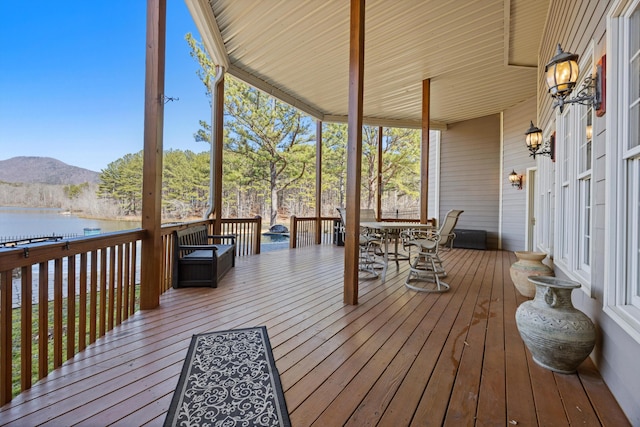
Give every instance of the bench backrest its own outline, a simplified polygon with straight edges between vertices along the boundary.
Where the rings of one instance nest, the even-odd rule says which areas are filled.
[[[208,231],[206,226],[202,225],[203,226],[196,226],[190,227],[186,229],[176,231],[176,250],[179,246],[192,245],[208,245]],[[190,253],[194,251],[193,249],[189,250],[182,250],[180,255],[185,255]]]

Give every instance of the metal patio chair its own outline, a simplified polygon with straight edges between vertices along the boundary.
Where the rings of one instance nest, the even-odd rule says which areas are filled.
[[[382,264],[376,257],[382,255],[381,247],[383,242],[381,241],[380,236],[361,226],[359,237],[359,262],[358,267],[359,271],[369,274],[374,277],[378,277],[377,268],[382,268]],[[343,225],[344,227],[346,223],[346,208],[337,208]]]
[[[430,230],[426,232],[409,231],[403,235],[403,245],[410,251],[411,247],[417,249],[417,254],[411,262],[409,274],[405,282],[406,286],[412,289],[425,292],[444,292],[449,289],[449,285],[439,279],[447,276],[441,259],[438,252],[443,249],[451,249],[455,235],[453,231],[457,223],[459,216],[464,212],[461,210],[451,210],[447,214],[441,226],[438,230]],[[411,282],[423,280],[435,284],[435,288],[431,288],[424,286],[415,285]]]

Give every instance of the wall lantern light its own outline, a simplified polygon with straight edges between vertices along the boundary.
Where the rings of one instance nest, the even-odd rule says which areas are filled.
[[[574,103],[578,103],[584,105],[592,105],[595,110],[600,109],[601,99],[601,73],[599,73],[600,67],[597,67],[594,75],[588,77],[583,84],[574,98],[568,99],[575,86],[579,76],[578,59],[578,55],[568,52],[563,51],[560,44],[558,44],[556,54],[545,67],[545,76],[548,90],[552,97],[556,100],[553,107],[559,106],[561,114],[565,104]]]
[[[509,175],[509,182],[510,180],[512,186],[515,187],[519,190],[520,190],[524,187],[522,187],[523,176],[517,174],[514,169]]]
[[[547,143],[543,143],[543,137],[542,130],[534,125],[531,121],[530,127],[525,133],[525,142],[527,147],[530,152],[530,156],[534,158],[538,155],[545,155],[550,156],[553,160],[553,155],[552,148]]]

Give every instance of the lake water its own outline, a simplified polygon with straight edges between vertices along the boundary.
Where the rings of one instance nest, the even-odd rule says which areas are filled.
[[[85,228],[93,230],[98,229],[102,232],[108,232],[139,228],[141,223],[134,221],[103,220],[84,218],[70,214],[58,209],[0,207],[0,241],[7,241],[20,239],[28,237],[55,236],[69,237],[74,236],[84,236]]]

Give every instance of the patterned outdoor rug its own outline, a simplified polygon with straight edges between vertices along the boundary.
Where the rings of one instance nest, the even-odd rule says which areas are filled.
[[[241,426],[291,426],[278,372],[276,368],[266,328],[262,327],[215,332],[193,335],[182,372],[165,421],[165,426],[198,426],[202,425],[226,427]]]

